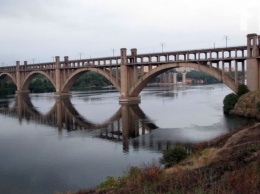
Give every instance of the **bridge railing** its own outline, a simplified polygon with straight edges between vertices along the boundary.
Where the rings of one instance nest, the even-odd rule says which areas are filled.
[[[55,69],[55,67],[56,67],[54,62],[50,62],[52,63],[42,63],[29,65],[25,65],[19,66],[19,69],[22,70],[32,70],[47,69]]]
[[[235,59],[242,60],[246,59],[247,55],[247,46],[233,46],[231,47],[227,47],[203,49],[184,50],[168,52],[155,53],[137,54],[133,56],[131,55],[127,55],[129,65],[130,64],[145,64],[165,62],[180,61],[178,62],[185,61],[205,61],[205,60],[213,62],[219,60],[219,61]],[[74,68],[94,66],[119,66],[121,63],[121,56],[115,56],[113,57],[95,58],[76,60],[68,60],[60,61],[61,68]],[[56,62],[48,62],[46,63],[31,64],[25,65],[20,65],[19,68],[21,71],[47,69],[52,69],[56,68]],[[4,67],[0,67],[0,72],[12,72],[16,71],[16,66],[8,66]]]
[[[120,65],[121,61],[121,57],[117,56],[119,57],[109,57],[103,58],[85,59],[77,60],[61,61],[61,67],[68,68],[76,68],[80,67],[95,66],[113,66]]]
[[[158,62],[156,63],[165,62],[173,62],[171,61],[177,62],[198,61],[198,62],[203,61],[208,61],[215,62],[220,61],[241,60],[245,60],[247,56],[247,47],[245,46],[240,46],[238,47],[218,48],[212,49],[206,50],[208,49],[200,50],[178,51],[170,52],[152,53],[144,54],[140,54],[133,56],[128,56],[128,63],[135,64],[148,64]]]
[[[12,72],[16,71],[16,66],[7,66],[5,67],[0,67],[0,73],[3,72]]]

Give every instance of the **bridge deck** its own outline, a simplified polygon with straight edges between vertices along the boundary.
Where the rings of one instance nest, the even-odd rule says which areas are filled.
[[[131,55],[127,55],[128,61],[128,65],[159,65],[171,63],[175,62],[176,63],[190,62],[191,63],[200,63],[204,64],[208,62],[214,63],[225,62],[230,62],[234,60],[239,62],[247,60],[246,59],[245,51],[247,51],[247,46],[237,46],[235,47],[224,47],[220,48],[187,50],[167,52],[139,54]],[[107,57],[87,59],[73,60],[66,60],[60,61],[61,67],[59,68],[66,69],[71,69],[89,67],[100,67],[105,68],[110,67],[119,67],[121,64],[121,56],[115,56],[113,57]],[[51,62],[32,64],[27,64],[27,62],[23,65],[19,65],[19,71],[33,71],[38,70],[47,69],[51,70],[56,68],[56,62]],[[0,67],[0,72],[16,72],[16,66],[6,66],[4,67]]]

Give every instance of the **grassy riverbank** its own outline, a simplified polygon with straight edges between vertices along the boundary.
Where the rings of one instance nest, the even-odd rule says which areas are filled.
[[[81,190],[73,194],[100,194],[107,193],[112,194],[127,193],[131,194],[150,193],[206,193],[232,193],[236,194],[243,193],[259,193],[260,189],[260,122],[254,125],[242,130],[235,130],[211,141],[202,143],[195,146],[195,152],[186,159],[177,165],[175,165],[170,168],[164,169],[154,164],[148,165],[142,168],[132,167],[126,175],[122,177],[110,177],[95,189],[89,190]],[[72,192],[67,192],[67,194]]]

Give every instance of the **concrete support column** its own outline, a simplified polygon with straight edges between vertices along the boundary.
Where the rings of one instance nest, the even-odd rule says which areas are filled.
[[[246,62],[242,61],[242,83],[245,84],[245,63]]]
[[[119,81],[119,71],[117,66],[116,68],[116,82],[118,85]]]
[[[137,94],[137,96],[131,96],[129,93],[132,86],[133,88],[135,80],[134,79],[134,66],[126,65],[128,64],[127,57],[127,50],[126,48],[122,48],[121,51],[121,67],[120,65],[121,71],[121,92],[120,90],[121,95],[119,99],[120,104],[121,103],[125,103],[140,102],[140,98]]]
[[[132,67],[134,68],[133,72],[134,70],[133,75],[133,80],[135,83],[138,79],[138,72],[136,64],[135,66]]]
[[[212,61],[208,61],[210,62],[208,63],[211,70],[212,68]]]
[[[238,63],[236,59],[235,62],[235,85],[238,86],[238,64],[236,63]]]
[[[177,72],[174,72],[173,75],[173,84],[177,84]]]
[[[168,83],[172,83],[173,82],[172,78],[171,73],[167,73],[167,79]]]
[[[61,74],[60,70],[61,66],[60,62],[60,58],[61,57],[57,56],[55,58],[55,76],[56,80],[55,78],[56,86],[55,84],[56,92],[56,93],[60,93],[61,91]]]
[[[145,66],[141,65],[141,76],[145,75],[144,74],[144,67]]]
[[[110,66],[109,71],[110,78],[111,80],[113,76],[112,72],[113,74],[112,68]]]
[[[222,80],[224,84],[225,80],[225,75],[224,77],[225,73],[225,63],[226,62],[222,61]]]
[[[67,67],[68,67],[69,63],[68,60],[69,62],[69,58],[70,57],[66,56],[64,58],[64,66]]]
[[[136,57],[137,53],[137,49],[136,48],[132,48],[131,51],[131,56],[134,57],[130,60],[132,60],[131,63],[136,63],[137,61]]]
[[[16,94],[25,94],[29,93],[29,90],[22,90],[23,82],[23,80],[21,76],[20,67],[20,61],[16,61],[16,85],[17,87]]]
[[[126,50],[127,52],[126,48],[122,48],[121,51],[121,67],[120,65],[121,69],[121,97],[119,98],[124,99],[128,97],[128,87],[127,70],[127,63]]]
[[[20,92],[21,90],[21,84],[20,69],[20,61],[16,61],[16,78],[17,92]]]
[[[150,72],[152,70],[152,66],[150,64],[148,67],[148,72]]]
[[[186,72],[182,72],[182,84],[186,84]]]
[[[62,93],[61,89],[62,85],[61,67],[60,58],[61,57],[57,56],[55,58],[55,85],[56,91],[55,96],[57,97],[61,97],[69,95],[69,93]],[[65,72],[64,70],[63,75]]]
[[[253,91],[256,90],[260,89],[260,60],[257,58],[259,53],[257,42],[257,38],[258,38],[257,34],[248,34],[247,37],[247,85],[249,89]]]

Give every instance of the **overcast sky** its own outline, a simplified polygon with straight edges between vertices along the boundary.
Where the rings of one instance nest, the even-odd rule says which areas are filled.
[[[27,59],[28,63],[36,62],[45,62],[52,61],[54,56],[59,56],[62,58],[67,55],[71,59],[87,58],[104,57],[113,55],[113,49],[115,55],[119,55],[120,48],[127,48],[129,52],[131,48],[138,48],[138,53],[159,52],[162,50],[162,42],[164,51],[169,51],[190,49],[207,48],[215,46],[220,47],[225,46],[225,42],[224,35],[229,36],[228,45],[246,45],[246,34],[251,33],[256,33],[260,34],[260,0],[155,0],[0,0],[0,66],[7,65],[14,65],[17,60],[22,62]]]

